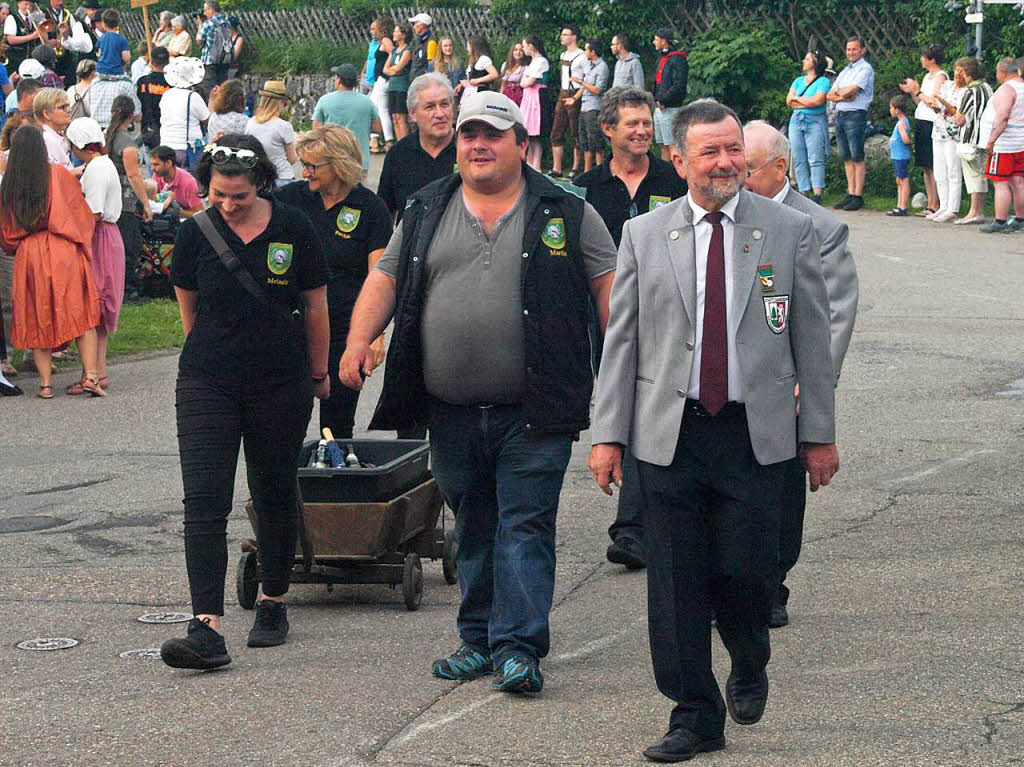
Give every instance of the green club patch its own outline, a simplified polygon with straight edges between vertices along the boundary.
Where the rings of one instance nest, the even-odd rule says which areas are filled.
[[[267,260],[268,267],[273,274],[278,275],[282,275],[287,272],[291,265],[293,256],[293,244],[271,242],[268,247]]]
[[[558,250],[563,249],[566,245],[566,238],[564,220],[561,218],[551,218],[545,226],[541,236],[541,239],[544,245],[553,250]]]
[[[361,215],[361,211],[345,206],[340,211],[337,217],[336,222],[337,228],[344,233],[351,233],[358,225]]]

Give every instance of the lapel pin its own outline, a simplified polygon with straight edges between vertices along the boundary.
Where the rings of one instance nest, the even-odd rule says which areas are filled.
[[[671,240],[677,240],[679,237],[679,232],[676,230],[674,230],[670,232],[669,236]]]
[[[762,235],[762,234],[760,230],[754,230],[752,233],[752,237],[756,240],[757,240],[761,239]]]

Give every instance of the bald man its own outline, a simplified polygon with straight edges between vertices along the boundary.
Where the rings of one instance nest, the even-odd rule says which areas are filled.
[[[746,186],[748,190],[791,207],[811,217],[820,245],[820,253],[830,310],[831,354],[837,382],[853,331],[858,299],[858,280],[854,260],[848,246],[849,228],[826,209],[800,194],[789,185],[788,174],[789,142],[782,133],[763,121],[752,121],[744,127],[745,152],[747,167]],[[798,559],[801,547],[806,496],[805,471],[799,457],[788,461],[782,491],[780,520],[779,563],[779,584],[773,599],[770,627],[778,628],[789,624],[787,605],[790,591],[785,584],[786,576]],[[769,274],[761,276],[762,282],[773,279]]]

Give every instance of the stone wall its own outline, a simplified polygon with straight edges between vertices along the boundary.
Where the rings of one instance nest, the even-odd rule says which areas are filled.
[[[292,124],[298,125],[311,119],[317,100],[326,93],[334,89],[334,75],[311,74],[307,75],[283,76],[289,92],[294,100],[291,117]],[[256,93],[262,87],[268,76],[264,74],[243,74],[240,78],[243,82],[246,92]]]

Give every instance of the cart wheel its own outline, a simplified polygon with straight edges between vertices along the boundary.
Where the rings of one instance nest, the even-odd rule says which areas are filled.
[[[418,609],[422,601],[423,585],[423,579],[422,566],[419,555],[415,553],[405,554],[402,585],[402,591],[406,607],[410,612]]]
[[[248,551],[243,553],[238,565],[237,572],[236,586],[238,602],[243,609],[250,610],[254,608],[258,596],[259,574],[258,556],[256,551]]]
[[[454,531],[448,530],[444,536],[442,558],[442,569],[445,582],[450,585],[457,583],[458,574],[456,561],[457,543],[455,538]]]

